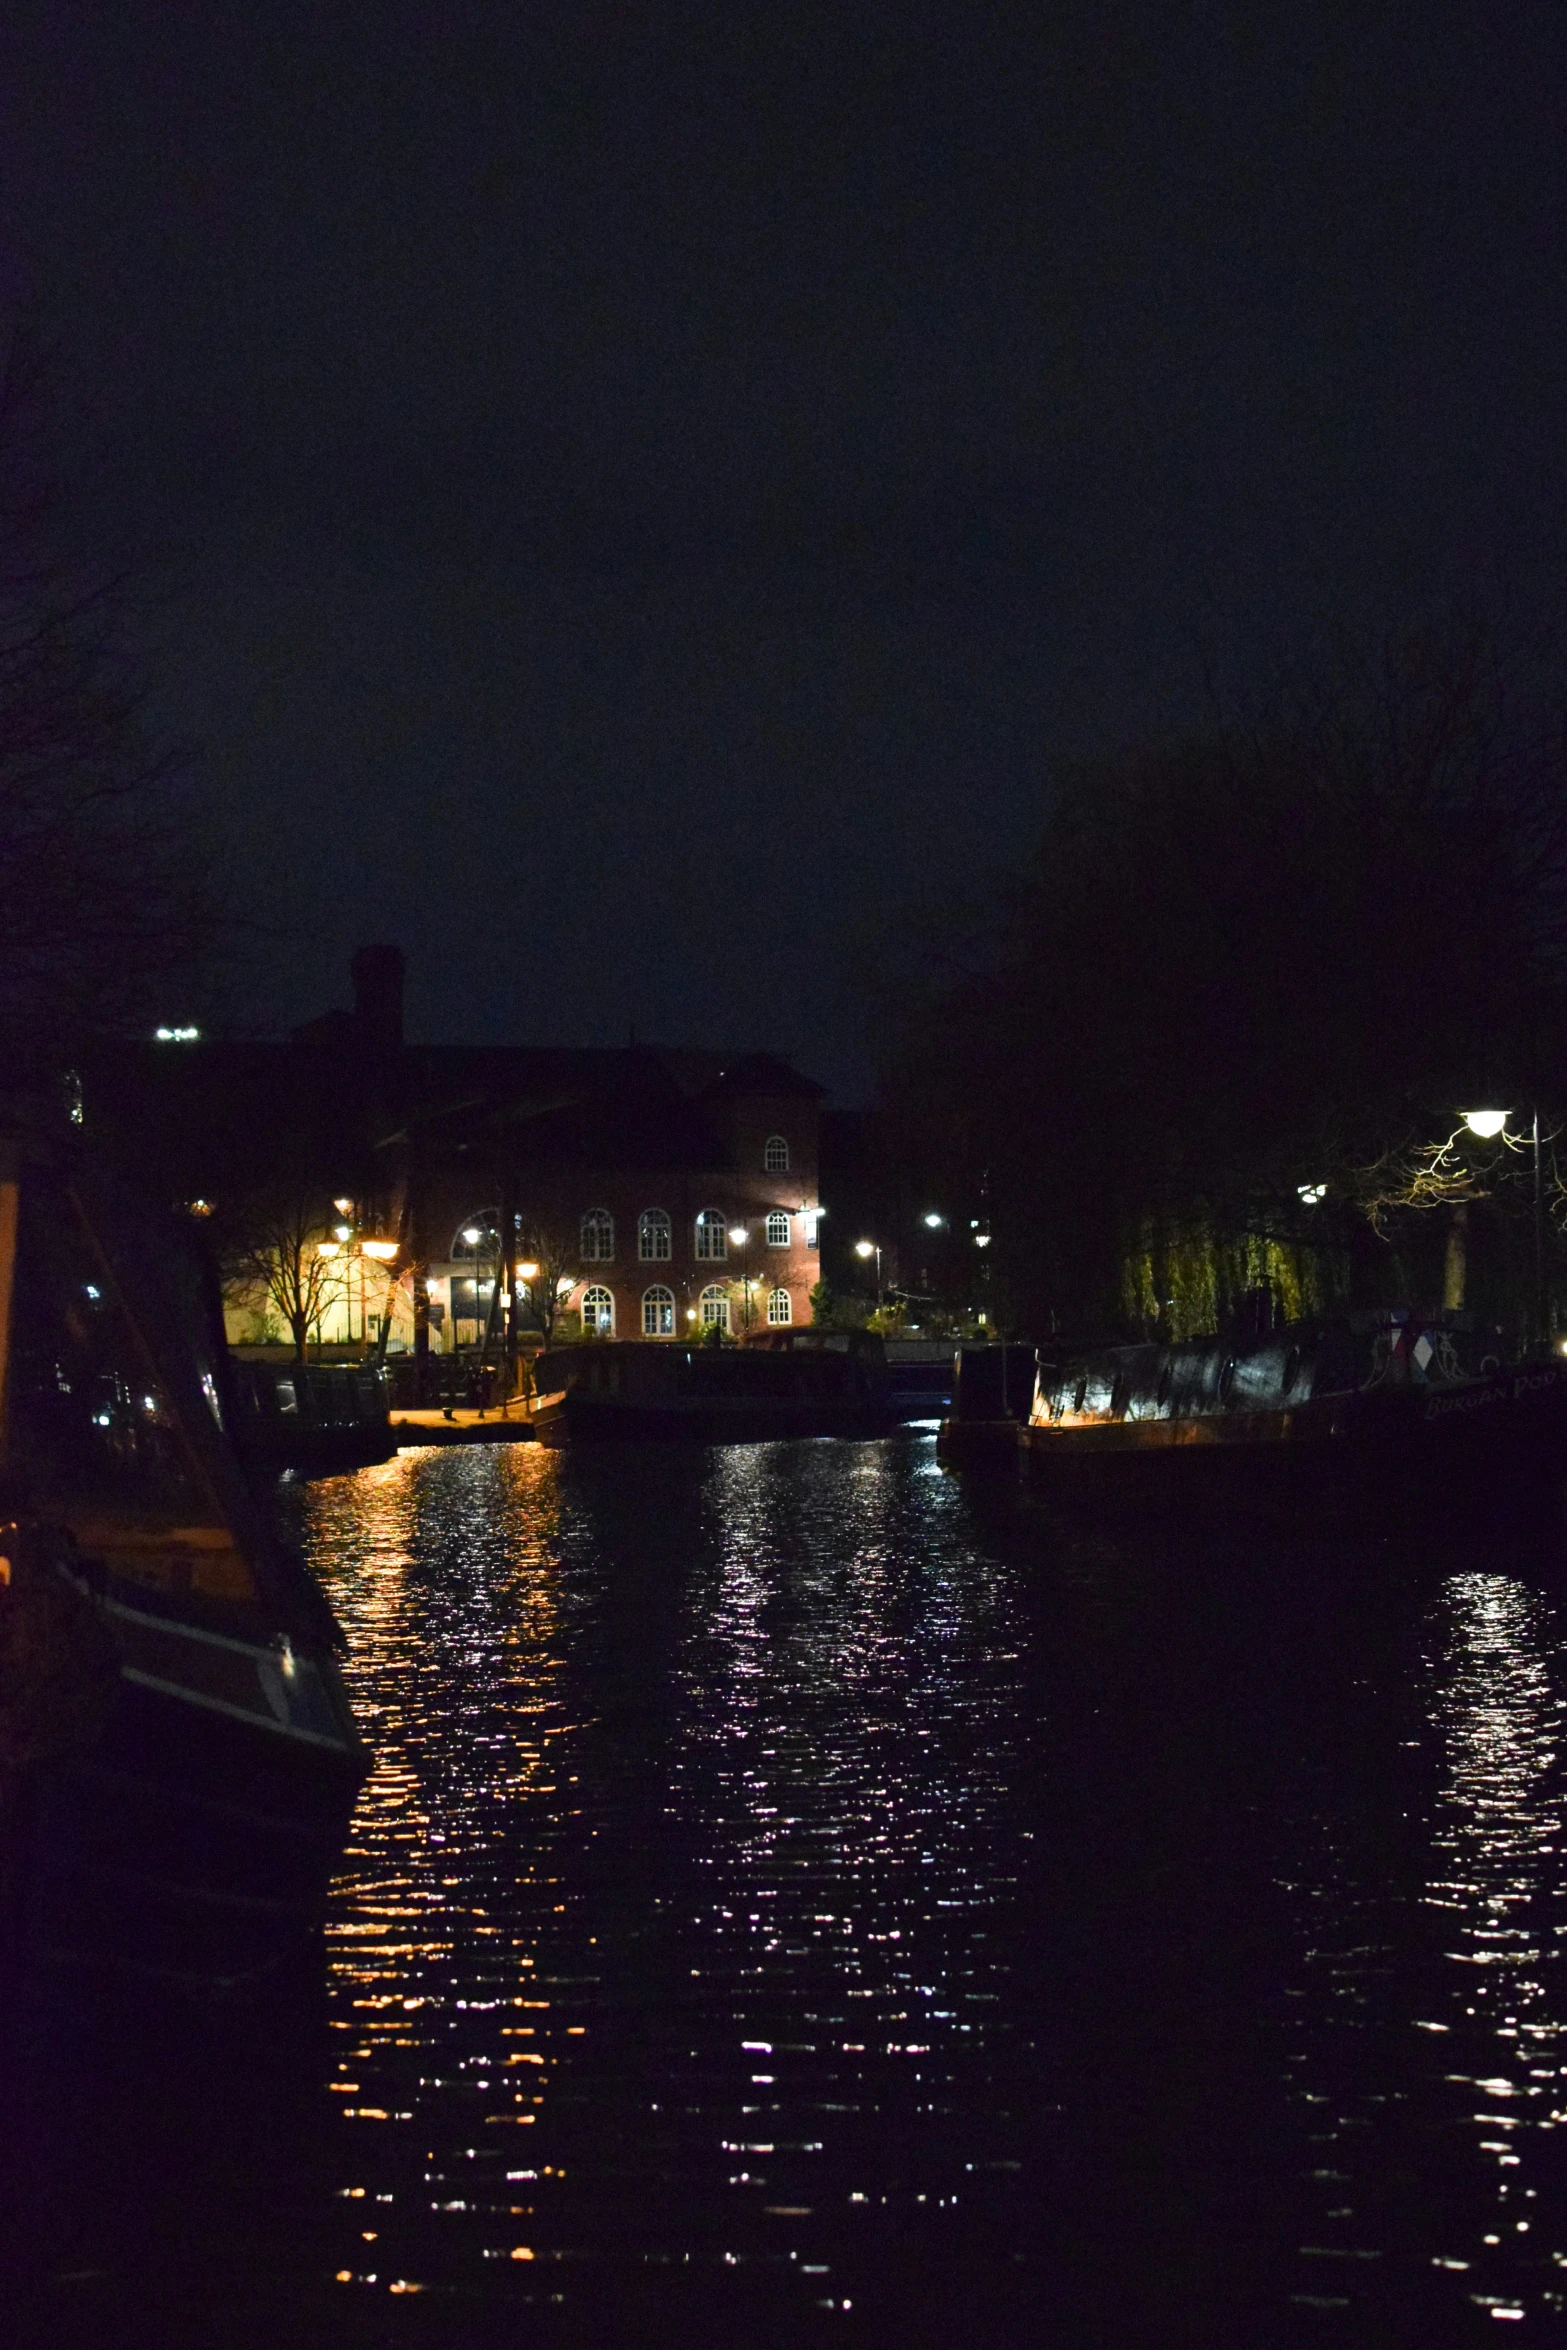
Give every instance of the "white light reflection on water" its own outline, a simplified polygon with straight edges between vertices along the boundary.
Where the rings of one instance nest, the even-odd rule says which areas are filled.
[[[928,1441],[560,1457],[526,1447],[426,1453],[314,1489],[302,1504],[308,1547],[348,1631],[352,1693],[377,1760],[332,1909],[332,1988],[342,2140],[338,2277],[353,2287],[572,2304],[656,2277],[777,2296],[803,2314],[865,2308],[855,2263],[886,2261],[889,2233],[962,2258],[1014,2208],[1027,2046],[1003,1931],[1019,1849],[1004,1815],[1016,1764],[1020,1668],[1015,1579],[968,1541],[962,1489],[931,1475]]]
[[[705,1975],[732,2018],[730,2103],[714,2113],[730,2191],[778,2223],[748,2257],[787,2255],[823,2281],[821,2306],[834,2307],[829,2250],[813,2220],[813,2158],[831,2150],[904,2113],[904,2160],[889,2177],[883,2155],[849,2186],[850,2205],[950,2213],[983,2193],[975,2170],[995,2168],[1010,2105],[1008,1964],[990,1931],[1018,1885],[1006,1815],[1018,1733],[1020,1629],[1008,1577],[963,1538],[961,1493],[930,1483],[928,1458],[889,1479],[882,1446],[716,1451],[705,1496],[716,1539],[712,1568],[692,1593],[678,1674],[690,1736],[674,1766],[671,1801],[700,1839],[706,1882],[685,1923]],[[984,2147],[967,2143],[959,2108],[989,2103]]]
[[[1439,1591],[1424,1661],[1405,1655],[1392,1679],[1414,1672],[1425,1689],[1425,1724],[1405,1719],[1397,1758],[1377,1747],[1339,1772],[1336,1797],[1315,1819],[1315,1870],[1294,1882],[1306,1946],[1301,1974],[1285,1991],[1294,2018],[1287,2072],[1303,2140],[1307,2221],[1293,2301],[1329,2320],[1346,2312],[1392,2327],[1420,2309],[1422,2326],[1464,2323],[1469,2309],[1513,2324],[1562,2312],[1567,2243],[1560,2202],[1563,2124],[1567,2122],[1567,1874],[1562,1855],[1563,1647],[1554,1615],[1538,1593],[1512,1576],[1479,1572],[1450,1577]],[[1400,1809],[1395,1758],[1409,1763]]]
[[[1567,2231],[1551,2187],[1561,2166],[1551,2139],[1567,2118],[1567,1995],[1561,1938],[1567,1934],[1567,1886],[1561,1849],[1563,1700],[1561,1636],[1538,1594],[1505,1575],[1474,1573],[1454,1578],[1445,1588],[1448,1634],[1435,1722],[1444,1739],[1445,1769],[1431,1838],[1434,1866],[1422,1899],[1442,1916],[1449,1981],[1443,2010],[1423,2019],[1452,2061],[1443,2080],[1462,2093],[1485,2195],[1469,2198],[1469,2232],[1436,2255],[1439,2266],[1465,2281],[1469,2299],[1498,2318],[1522,2318],[1530,2308],[1561,2311],[1565,2303],[1552,2269],[1567,2267]],[[1542,2161],[1550,2155],[1548,2194],[1541,2198]]]

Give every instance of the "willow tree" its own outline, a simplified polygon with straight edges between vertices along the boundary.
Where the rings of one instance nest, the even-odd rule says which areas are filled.
[[[907,1023],[893,1083],[905,1119],[948,1156],[955,1187],[991,1172],[996,1254],[1030,1322],[1154,1321],[1169,1305],[1159,1266],[1179,1265],[1197,1317],[1222,1318],[1237,1286],[1274,1261],[1305,1305],[1378,1279],[1366,1171],[1451,1129],[1453,1108],[1500,1084],[1545,1086],[1562,1023],[1567,926],[1567,760],[1535,670],[1525,691],[1485,628],[1452,624],[1352,648],[1280,681],[1263,715],[1195,739],[1053,774],[1036,854],[1002,896],[987,959],[927,993]]]

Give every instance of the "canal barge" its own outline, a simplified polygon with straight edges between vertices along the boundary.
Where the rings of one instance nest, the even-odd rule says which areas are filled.
[[[1255,1510],[1307,1519],[1368,1521],[1386,1527],[1493,1512],[1558,1498],[1567,1469],[1567,1362],[1558,1354],[1506,1361],[1496,1335],[1460,1317],[1393,1310],[1289,1326],[1244,1341],[1216,1336],[1178,1344],[1111,1347],[1063,1360],[1040,1360],[1030,1414],[1016,1437],[1017,1468],[1026,1482],[1064,1508],[1127,1511],[1192,1510],[1224,1516]]]
[[[757,1442],[796,1437],[881,1435],[902,1417],[891,1394],[881,1342],[871,1335],[804,1330],[768,1333],[738,1346],[672,1342],[591,1342],[546,1350],[535,1361],[529,1419],[541,1443],[550,1446],[602,1440],[684,1440],[705,1443]]]
[[[319,1590],[281,1544],[233,1444],[237,1405],[215,1296],[174,1230],[74,1147],[12,1131],[0,1140],[0,1950],[13,1967],[75,1966],[221,1989],[263,1977],[311,1943],[367,1762],[337,1671],[337,1627]]]

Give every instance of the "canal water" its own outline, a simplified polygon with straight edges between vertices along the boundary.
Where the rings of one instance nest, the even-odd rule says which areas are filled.
[[[433,1449],[291,1492],[294,1527],[346,1628],[355,1703],[376,1759],[335,1891],[320,1970],[253,2017],[48,2013],[33,2030],[0,2153],[0,2252],[37,2339],[299,2344],[991,2344],[1445,2343],[1560,2330],[1567,2301],[1566,1615],[1555,1561],[1486,1550],[1066,1539],[1022,1496],[965,1485],[917,1430],[890,1441],[746,1448]]]

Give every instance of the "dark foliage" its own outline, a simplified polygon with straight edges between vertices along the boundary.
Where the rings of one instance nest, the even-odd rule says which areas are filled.
[[[1319,1237],[1362,1196],[1373,1161],[1453,1122],[1456,1106],[1501,1087],[1525,1101],[1548,1084],[1561,1023],[1567,931],[1567,801],[1561,734],[1532,674],[1509,671],[1485,628],[1447,626],[1391,641],[1369,656],[1342,647],[1307,681],[1285,681],[1265,721],[1057,776],[1037,857],[1011,894],[989,968],[935,988],[909,1023],[891,1089],[904,1125],[972,1191],[984,1166],[993,1170],[997,1254],[1026,1320],[1109,1321],[1119,1311],[1121,1258],[1147,1230],[1300,1233],[1302,1182],[1328,1183]]]

